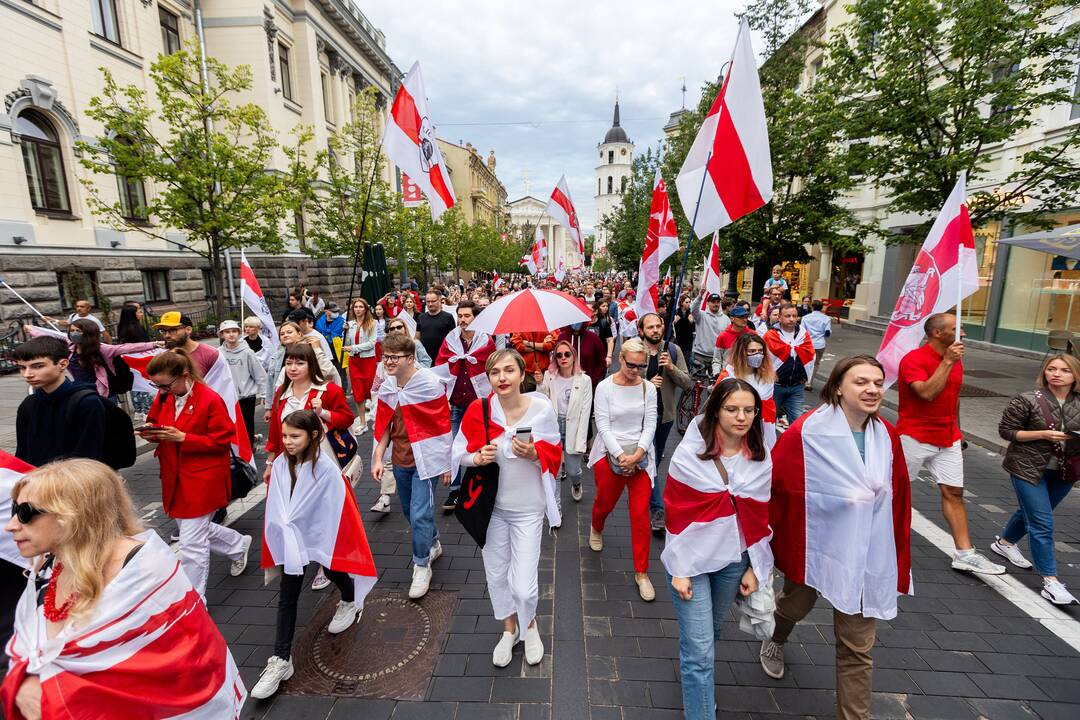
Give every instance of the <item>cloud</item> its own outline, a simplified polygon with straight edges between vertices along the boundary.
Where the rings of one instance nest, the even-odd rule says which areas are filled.
[[[565,174],[583,226],[595,224],[596,147],[610,126],[616,89],[620,99],[621,121],[638,153],[658,144],[670,113],[682,106],[681,84],[686,77],[687,106],[696,104],[705,81],[714,80],[732,51],[738,26],[734,14],[746,4],[741,0],[638,2],[548,0],[544,3],[471,0],[464,2],[420,2],[404,5],[398,0],[365,0],[359,4],[366,16],[385,33],[388,52],[404,73],[418,59],[423,69],[430,110],[443,139],[473,143],[483,155],[494,148],[498,174],[512,200],[525,194],[526,172],[530,193],[545,200],[560,175]]]

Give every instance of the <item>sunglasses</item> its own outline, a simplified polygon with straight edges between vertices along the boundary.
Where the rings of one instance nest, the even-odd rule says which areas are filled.
[[[565,359],[573,357],[573,353],[569,352],[559,352],[555,354],[557,359]]]
[[[39,515],[48,514],[48,511],[35,507],[28,502],[18,503],[12,502],[12,517],[17,517],[20,523],[24,524],[28,524]]]
[[[642,364],[632,363],[627,361],[623,362],[623,366],[627,368],[639,371],[647,369],[647,364]]]

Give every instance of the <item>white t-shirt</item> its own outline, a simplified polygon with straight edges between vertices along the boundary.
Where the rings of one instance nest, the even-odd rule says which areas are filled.
[[[495,440],[496,449],[496,462],[500,468],[496,507],[505,510],[520,512],[545,512],[546,506],[541,469],[538,462],[518,457],[512,453],[512,440],[518,427],[531,426],[533,420],[543,409],[543,401],[530,397],[530,405],[518,423],[507,426],[504,433]]]
[[[563,418],[567,415],[569,402],[575,380],[574,376],[566,377],[556,374],[553,378],[553,388],[556,401],[556,407],[558,416]]]
[[[101,332],[105,332],[105,327],[100,320],[91,314],[84,317],[79,316],[77,313],[72,313],[68,318],[68,322],[69,324],[78,320],[89,320],[96,324]]]

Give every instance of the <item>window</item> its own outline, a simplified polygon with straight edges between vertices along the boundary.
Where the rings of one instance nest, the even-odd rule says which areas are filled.
[[[601,183],[603,182],[601,180],[598,176],[598,184],[597,195],[600,195],[602,192],[602,187]]]
[[[290,67],[289,50],[284,44],[278,43],[278,54],[279,72],[281,79],[281,87],[283,96],[289,100],[293,100],[293,92],[291,80]]]
[[[137,177],[130,177],[117,173],[118,193],[123,217],[143,221],[147,220],[145,187],[142,179]],[[131,145],[130,140],[120,138],[119,142],[125,145]]]
[[[145,301],[149,302],[170,300],[168,270],[144,270],[141,272],[143,289],[143,294]]]
[[[1073,97],[1073,101],[1071,106],[1070,119],[1075,119],[1080,118],[1080,40],[1078,40],[1075,49],[1076,53],[1074,73],[1075,71],[1075,79]]]
[[[327,73],[320,73],[322,100],[324,112],[324,118],[327,123],[333,123],[334,119],[332,109],[332,100],[329,93],[329,79]]]
[[[120,44],[115,0],[90,0],[93,33],[116,44]]]
[[[621,180],[621,187],[620,191],[621,193],[625,193],[627,188],[628,178],[624,176]]]
[[[61,148],[58,134],[49,120],[36,111],[28,110],[21,113],[15,121],[15,132],[20,136],[26,177],[32,205],[35,210],[70,213],[70,208]]]
[[[76,300],[85,299],[89,301],[93,307],[98,307],[98,299],[96,293],[98,286],[95,271],[61,271],[56,273],[61,304],[65,310],[73,309]]]
[[[348,95],[349,108],[348,109],[350,117],[350,121],[354,123],[357,121],[356,112],[356,101],[355,94],[350,91]]]
[[[181,49],[181,43],[180,39],[178,17],[174,14],[164,9],[159,6],[159,21],[162,37],[162,41],[163,53],[167,55],[173,54]]]
[[[614,151],[609,149],[608,154],[608,161],[609,165],[614,163]]]
[[[307,246],[306,239],[306,229],[303,212],[297,210],[294,214],[294,228],[299,247],[302,250],[306,250]]]
[[[992,82],[997,83],[1007,79],[1018,72],[1020,68],[1019,62],[1013,62],[1015,63],[1002,65],[996,68],[992,74]],[[993,105],[991,108],[991,117],[1003,113],[1010,113],[1013,109],[1012,104],[1005,104],[1001,105]]]
[[[608,175],[607,182],[607,194],[613,193],[613,177]]]
[[[201,274],[206,298],[211,299],[216,298],[216,285],[214,273],[211,268],[201,268]]]

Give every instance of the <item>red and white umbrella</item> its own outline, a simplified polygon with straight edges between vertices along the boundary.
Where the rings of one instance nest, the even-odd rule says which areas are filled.
[[[580,300],[561,291],[531,288],[506,295],[485,308],[469,326],[471,331],[492,335],[519,332],[551,332],[572,324],[591,321],[592,310]]]

